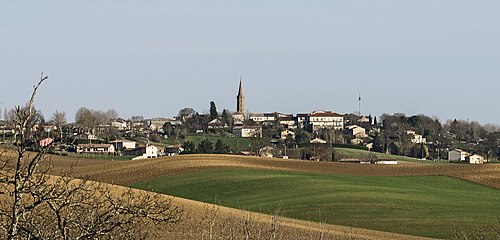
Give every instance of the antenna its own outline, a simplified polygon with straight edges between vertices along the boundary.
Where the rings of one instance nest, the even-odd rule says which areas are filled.
[[[358,98],[358,102],[359,100],[358,105],[358,112],[359,116],[363,116],[361,114],[361,99],[362,101],[361,97],[361,93],[359,93]]]

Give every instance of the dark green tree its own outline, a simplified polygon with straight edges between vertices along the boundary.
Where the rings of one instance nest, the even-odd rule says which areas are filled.
[[[219,139],[218,139],[215,144],[214,147],[214,151],[212,151],[216,154],[226,154],[230,152],[230,150],[229,146],[225,144]]]
[[[211,101],[210,104],[210,119],[212,120],[218,117],[218,114],[215,102],[213,101]]]
[[[214,152],[213,144],[208,139],[204,139],[197,145],[196,149],[196,153],[201,154],[210,154]]]
[[[183,153],[184,154],[191,154],[195,153],[195,144],[193,142],[189,141],[185,141],[183,145],[184,150]]]

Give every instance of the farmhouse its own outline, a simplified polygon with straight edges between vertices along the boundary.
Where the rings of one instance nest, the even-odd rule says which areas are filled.
[[[455,149],[448,152],[448,161],[455,161],[462,162],[466,160],[466,158],[469,154],[469,153],[460,149]]]
[[[355,125],[351,125],[346,127],[346,132],[350,135],[356,138],[363,138],[367,137],[365,128],[360,127],[360,126]]]
[[[233,128],[233,134],[238,137],[248,138],[249,137],[262,137],[262,127],[260,126],[238,126]]]
[[[115,151],[115,147],[111,144],[78,144],[77,147],[76,152],[79,153],[102,153],[100,154],[109,153],[114,153]]]
[[[137,143],[135,141],[125,140],[117,140],[109,142],[111,144],[115,147],[116,150],[127,149],[132,149],[136,148]]]
[[[471,164],[480,164],[484,163],[484,159],[481,155],[475,154],[468,156],[465,158],[465,162]]]
[[[132,159],[134,160],[139,159],[153,158],[157,158],[158,156],[158,148],[155,146],[149,145],[151,146],[144,146],[129,150],[126,150],[124,151],[126,155],[127,155],[138,156]]]

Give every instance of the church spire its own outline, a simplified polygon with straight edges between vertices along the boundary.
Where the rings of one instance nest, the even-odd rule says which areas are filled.
[[[245,98],[243,94],[242,81],[242,79],[240,75],[240,80],[238,93],[237,98],[237,112],[242,113],[246,112],[245,111]]]

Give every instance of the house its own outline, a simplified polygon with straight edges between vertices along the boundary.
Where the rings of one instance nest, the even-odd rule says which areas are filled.
[[[471,164],[482,164],[484,163],[484,159],[481,155],[475,154],[471,155],[470,155],[465,158],[465,162]]]
[[[183,150],[183,148],[179,145],[170,145],[165,148],[165,156],[174,156],[180,154]]]
[[[217,118],[215,119],[214,119],[208,123],[208,129],[224,129],[228,128],[228,125],[221,120],[222,119]]]
[[[313,131],[317,131],[321,129],[336,129],[340,130],[344,128],[344,116],[340,114],[334,112],[328,111],[316,111],[310,114],[309,115],[309,121],[310,129]]]
[[[454,149],[448,152],[448,161],[455,161],[462,162],[466,160],[466,156],[467,158],[469,155],[469,153],[460,149]]]
[[[346,127],[346,132],[352,136],[356,138],[363,138],[367,137],[366,130],[366,129],[357,125],[351,125]]]
[[[282,140],[286,140],[288,138],[295,139],[295,134],[294,132],[287,129],[286,129],[282,131],[281,130],[280,137]]]
[[[416,132],[411,130],[408,130],[404,132],[411,137],[411,142],[415,144],[421,144],[421,143],[425,144],[426,142],[426,138],[425,138],[421,135],[420,134],[416,134]]]
[[[116,119],[111,122],[111,126],[119,130],[126,130],[130,129],[128,122],[126,120],[119,118],[117,119]]]
[[[248,138],[249,137],[262,137],[262,127],[260,126],[238,126],[233,128],[233,134],[238,137]]]
[[[117,140],[109,142],[111,144],[115,147],[116,150],[127,149],[132,149],[136,148],[137,143],[135,141],[125,140]]]
[[[49,133],[57,131],[58,128],[54,125],[46,125],[43,127],[44,131],[44,132]]]
[[[282,127],[283,126],[284,128],[291,129],[296,128],[297,126],[296,122],[296,118],[293,117],[293,115],[281,115],[278,117],[278,121]]]
[[[129,155],[136,156],[138,157],[134,157],[133,160],[139,159],[156,158],[158,157],[158,149],[156,146],[150,145],[146,145],[148,146],[144,146],[133,149],[127,150],[124,151],[126,155]]]
[[[233,121],[235,125],[242,125],[245,119],[245,114],[240,112],[236,112],[232,114]]]
[[[144,124],[149,130],[157,132],[162,129],[164,124],[171,121],[171,119],[165,118],[150,118],[152,119],[145,120]]]
[[[97,136],[90,133],[84,133],[79,135],[78,134],[77,139],[92,140],[97,140]]]
[[[249,118],[255,122],[258,123],[272,122],[277,120],[277,113],[253,113],[255,114],[251,114]]]
[[[312,140],[309,142],[312,144],[323,144],[328,143],[324,140],[319,138],[316,138]]]
[[[53,141],[54,143],[54,139],[50,138],[46,138],[39,141],[39,146],[41,147],[45,147],[49,146]]]
[[[275,148],[268,146],[262,147],[264,148],[259,149],[258,154],[261,157],[268,158],[272,158],[277,155],[277,150]]]
[[[298,128],[305,129],[308,124],[309,114],[297,114],[295,117],[295,121]]]
[[[76,152],[79,153],[102,153],[100,154],[109,153],[114,153],[115,151],[115,149],[113,145],[111,144],[78,144],[77,147]]]

